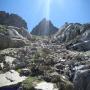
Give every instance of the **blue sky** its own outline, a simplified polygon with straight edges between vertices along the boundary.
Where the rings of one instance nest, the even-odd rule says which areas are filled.
[[[65,23],[66,22],[76,22],[85,23],[90,22],[90,0],[0,0],[0,11],[6,11],[10,13],[14,13],[17,14],[25,19],[28,25],[29,31],[31,31],[33,27],[35,27],[44,17],[48,18],[52,21],[55,26],[59,27]]]

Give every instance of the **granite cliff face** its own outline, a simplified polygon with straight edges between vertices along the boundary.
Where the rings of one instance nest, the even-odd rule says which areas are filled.
[[[19,16],[15,14],[10,14],[4,11],[0,11],[0,24],[3,25],[12,26],[20,28],[22,28],[22,27],[27,29],[27,24],[24,19],[23,19]]]
[[[46,36],[55,34],[58,30],[59,29],[55,27],[52,23],[52,22],[45,19],[43,19],[32,31],[31,33],[32,35],[36,35],[41,36],[46,35]]]
[[[72,49],[81,51],[85,51],[90,50],[90,24],[89,23],[85,24],[73,23],[66,23],[66,24],[62,26],[62,29],[61,27],[58,33],[57,31],[57,33],[54,38],[55,38],[56,42],[61,43],[66,43],[67,50],[68,49]]]

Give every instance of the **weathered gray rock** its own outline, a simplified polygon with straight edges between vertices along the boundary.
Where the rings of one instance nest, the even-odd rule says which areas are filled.
[[[10,28],[8,29],[15,30],[21,35],[25,38],[28,38],[26,39],[31,40],[31,36],[32,37],[28,30],[22,27],[21,28],[10,26],[7,27]]]
[[[67,23],[61,28],[60,28],[59,32],[56,32],[58,33],[54,36],[56,43],[65,43],[66,44],[66,48],[68,49],[72,49],[80,51],[86,51],[90,50],[90,24],[86,24],[72,23]]]
[[[73,45],[68,47],[68,49],[73,49],[79,51],[86,51],[90,50],[90,40],[86,40],[88,41],[84,41],[74,44]]]
[[[80,34],[81,24],[75,23],[76,24],[72,23],[68,24],[70,23],[64,23],[66,24],[62,26],[56,34],[54,38],[57,38],[55,39],[60,41],[58,42],[67,42],[73,39],[78,35]]]
[[[27,78],[25,76],[21,77],[20,78],[19,73],[13,70],[11,70],[3,74],[0,74],[0,87],[10,86],[11,85],[15,85],[25,80]]]
[[[56,87],[54,87],[56,86],[52,83],[45,82],[42,82],[38,83],[35,87],[36,90],[60,90]]]
[[[28,42],[27,38],[23,37],[22,35],[18,33],[17,29],[13,28],[15,27],[12,28],[8,26],[0,25],[0,49],[10,48],[17,47],[21,47],[26,45],[29,44],[29,40]]]
[[[85,69],[87,70],[78,70],[75,75],[74,79],[73,83],[74,81],[75,90],[90,90],[90,69]]]

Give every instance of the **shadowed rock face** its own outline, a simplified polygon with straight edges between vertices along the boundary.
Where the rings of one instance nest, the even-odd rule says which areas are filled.
[[[60,29],[57,33],[54,38],[55,38],[56,42],[61,43],[66,43],[67,50],[68,49],[72,49],[80,51],[85,51],[90,50],[90,24],[86,24],[72,23],[67,23],[61,28]]]
[[[73,83],[74,81],[75,90],[90,90],[90,69],[85,69],[87,70],[80,70],[76,72],[75,77]]]
[[[16,85],[8,86],[4,87],[0,87],[0,90],[18,90],[18,89],[20,86],[20,84],[18,84]]]
[[[0,24],[3,25],[12,26],[21,28],[22,27],[26,28],[27,30],[27,23],[24,21],[26,20],[24,20],[19,16],[15,14],[11,14],[7,13],[4,11],[0,11]]]
[[[52,23],[52,22],[45,19],[44,19],[32,30],[31,34],[34,35],[42,36],[43,35],[48,35],[46,36],[51,35],[52,35],[56,33],[58,30],[59,29],[55,27]]]

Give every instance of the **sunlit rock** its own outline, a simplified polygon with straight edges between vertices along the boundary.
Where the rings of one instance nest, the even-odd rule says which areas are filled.
[[[41,82],[42,83],[38,83],[35,88],[37,90],[59,90],[57,87],[56,89],[53,83]]]
[[[24,76],[20,77],[18,72],[14,71],[15,70],[11,70],[3,74],[0,74],[0,87],[8,86],[17,84],[21,82],[27,78]]]

